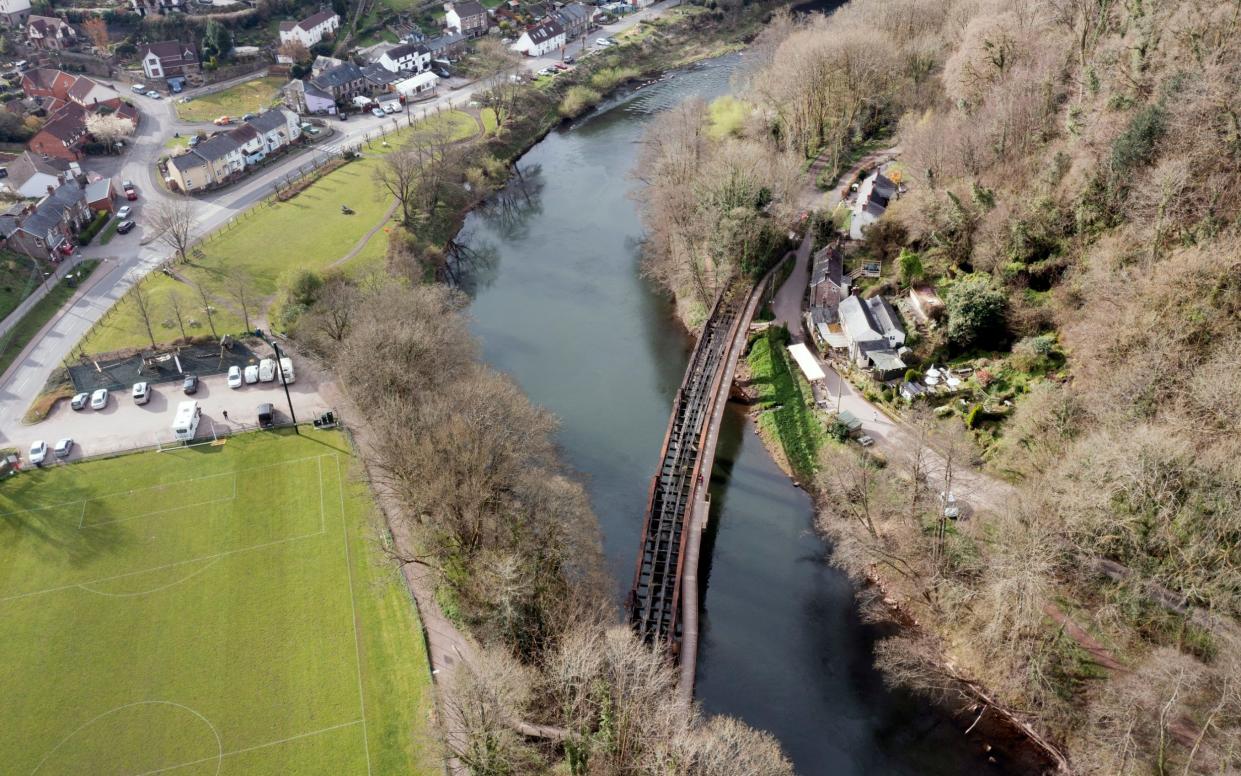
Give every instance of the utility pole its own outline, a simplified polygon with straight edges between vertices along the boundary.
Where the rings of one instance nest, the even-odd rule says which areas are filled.
[[[286,397],[290,416],[293,422],[294,429],[296,434],[300,434],[297,424],[296,417],[287,384],[287,380],[281,363],[283,356],[278,344],[275,340],[274,333],[271,343],[275,351],[277,361],[276,365]]]

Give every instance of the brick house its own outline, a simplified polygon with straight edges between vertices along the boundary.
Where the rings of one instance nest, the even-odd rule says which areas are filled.
[[[48,50],[59,50],[69,48],[78,42],[76,34],[72,26],[66,21],[58,17],[31,15],[26,22],[26,34],[28,44],[34,48]]]
[[[485,8],[476,0],[454,0],[443,5],[445,12],[445,27],[472,38],[487,34],[490,24],[490,19]]]
[[[72,236],[90,221],[91,215],[82,187],[78,183],[71,182],[50,190],[39,202],[14,209],[0,217],[0,234],[7,249],[40,259],[57,261],[65,255],[72,246]]]

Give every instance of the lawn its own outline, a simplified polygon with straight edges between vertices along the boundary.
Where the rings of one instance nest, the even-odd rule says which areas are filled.
[[[808,481],[817,470],[819,450],[828,439],[825,426],[817,416],[811,387],[792,362],[787,352],[788,337],[783,328],[772,327],[754,340],[747,358],[752,384],[757,393],[757,403],[762,411],[757,422],[764,436],[779,443],[795,475],[802,481]]]
[[[0,374],[6,370],[30,340],[60,309],[72,297],[76,289],[69,286],[68,281],[63,278],[48,294],[31,308],[10,330],[0,337]],[[87,260],[78,265],[78,284],[90,274],[98,264],[98,260]]]
[[[287,81],[278,77],[266,77],[245,82],[221,91],[196,98],[185,103],[177,102],[175,107],[179,118],[185,121],[198,122],[210,122],[222,115],[238,117],[248,112],[255,112],[271,106],[276,101],[278,89]]]
[[[376,549],[379,531],[370,497],[348,474],[353,461],[341,434],[323,432],[242,434],[221,445],[145,453],[24,473],[0,486],[0,617],[0,645],[6,664],[0,679],[0,758],[9,773],[337,774],[442,773],[425,736],[432,700],[429,670],[415,610],[395,568]]]
[[[246,211],[232,224],[219,230],[199,246],[204,255],[176,269],[180,275],[207,288],[212,298],[217,332],[238,333],[244,328],[241,311],[225,290],[224,271],[244,273],[249,279],[252,293],[260,298],[273,296],[281,286],[281,280],[293,269],[324,270],[345,256],[367,232],[380,223],[394,199],[373,180],[376,168],[383,163],[380,155],[400,147],[413,133],[436,127],[455,139],[465,139],[477,132],[477,125],[472,117],[456,110],[433,116],[425,122],[389,135],[386,149],[378,140],[362,148],[368,157],[336,169],[291,200],[273,205],[260,204]],[[86,353],[101,353],[150,345],[137,310],[129,298],[122,299],[84,338],[80,345]],[[206,318],[192,288],[185,283],[154,272],[142,282],[155,304],[156,338],[166,342],[182,336],[170,313],[169,296],[179,293],[194,309],[195,325],[186,330],[192,336],[209,333]],[[388,241],[381,230],[371,239],[359,255],[345,264],[347,271],[373,266],[381,260]],[[340,211],[343,204],[355,211],[347,216]]]
[[[0,251],[0,319],[4,318],[22,302],[37,285],[42,277],[34,259],[27,256],[6,251]]]

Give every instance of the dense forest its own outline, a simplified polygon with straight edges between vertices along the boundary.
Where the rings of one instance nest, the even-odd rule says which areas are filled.
[[[1200,0],[873,0],[849,3],[828,18],[778,15],[755,45],[753,61],[730,99],[671,112],[650,131],[643,178],[650,181],[648,270],[678,297],[689,323],[725,280],[746,271],[743,246],[761,245],[765,229],[792,225],[800,209],[789,178],[815,158],[835,177],[869,149],[893,148],[905,191],[855,250],[887,267],[883,280],[865,293],[904,294],[913,282],[932,286],[946,301],[947,319],[912,343],[923,364],[971,360],[980,403],[968,411],[890,402],[917,442],[888,460],[836,445],[824,448],[817,490],[836,561],[860,578],[876,581],[873,612],[912,626],[879,646],[878,660],[895,682],[969,701],[1022,725],[1073,773],[1230,773],[1241,767],[1241,401],[1235,373],[1241,358],[1238,216],[1241,128],[1235,97],[1241,84],[1241,3]],[[970,520],[944,521],[931,459],[941,467],[981,465]]]

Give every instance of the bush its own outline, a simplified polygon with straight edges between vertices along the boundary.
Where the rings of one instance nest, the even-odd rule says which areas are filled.
[[[110,214],[102,210],[97,212],[95,216],[90,223],[79,232],[77,241],[80,246],[84,246],[89,245],[92,240],[107,223],[110,218]]]
[[[914,382],[922,378],[924,374],[921,370],[915,369],[908,369],[905,374],[904,377],[905,382]]]
[[[575,118],[585,113],[595,106],[602,98],[599,92],[585,86],[574,86],[569,89],[559,107],[559,114],[567,118]]]
[[[975,273],[964,277],[952,285],[947,294],[946,305],[948,313],[947,337],[957,348],[984,347],[994,347],[1006,341],[1008,335],[1006,326],[1007,299],[1002,291],[993,284],[990,275]]]
[[[623,83],[638,77],[640,71],[631,67],[608,67],[599,69],[590,76],[590,87],[600,92],[608,92]]]

